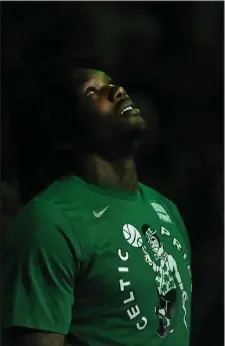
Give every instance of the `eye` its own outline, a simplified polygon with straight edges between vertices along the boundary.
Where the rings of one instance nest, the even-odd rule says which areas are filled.
[[[94,87],[90,87],[85,90],[85,95],[88,97],[92,95],[96,92],[96,89]]]

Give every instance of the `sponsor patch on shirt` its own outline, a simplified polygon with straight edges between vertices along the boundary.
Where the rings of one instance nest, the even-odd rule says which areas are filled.
[[[157,214],[160,219],[161,220],[168,223],[172,223],[172,221],[169,215],[165,209],[161,204],[159,204],[154,201],[149,201],[149,202]]]

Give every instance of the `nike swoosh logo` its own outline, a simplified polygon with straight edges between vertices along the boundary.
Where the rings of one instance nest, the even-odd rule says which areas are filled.
[[[96,218],[100,218],[105,212],[109,207],[108,205],[107,207],[100,211],[101,212],[95,212],[93,209],[93,214]]]

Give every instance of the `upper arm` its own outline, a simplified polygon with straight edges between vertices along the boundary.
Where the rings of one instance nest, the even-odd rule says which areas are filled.
[[[78,265],[70,243],[66,236],[60,227],[53,219],[50,211],[46,211],[39,206],[30,205],[33,207],[28,207],[18,215],[14,221],[12,228],[5,234],[3,245],[3,271],[2,275],[3,281],[2,289],[4,318],[2,322],[3,328],[18,327],[22,327],[50,333],[62,334],[67,334],[70,327],[71,320],[72,308],[74,301],[74,288],[75,280],[78,269]]]
[[[3,339],[2,337],[3,346],[18,346],[16,345],[25,346],[64,346],[65,344],[65,336],[63,335],[52,333],[40,332],[35,330],[24,328],[18,328],[14,327],[14,328],[5,329],[3,332]]]

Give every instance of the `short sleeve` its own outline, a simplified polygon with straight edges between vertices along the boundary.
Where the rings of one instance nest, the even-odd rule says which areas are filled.
[[[59,221],[59,214],[55,217],[52,209],[35,203],[31,203],[16,217],[10,229],[5,232],[2,247],[3,252],[2,277],[2,303],[3,315],[2,320],[3,328],[15,326],[20,327],[24,327],[61,334],[67,334],[70,327],[71,320],[72,308],[74,301],[74,290],[75,282],[79,269],[79,262],[76,257],[72,247]]]

